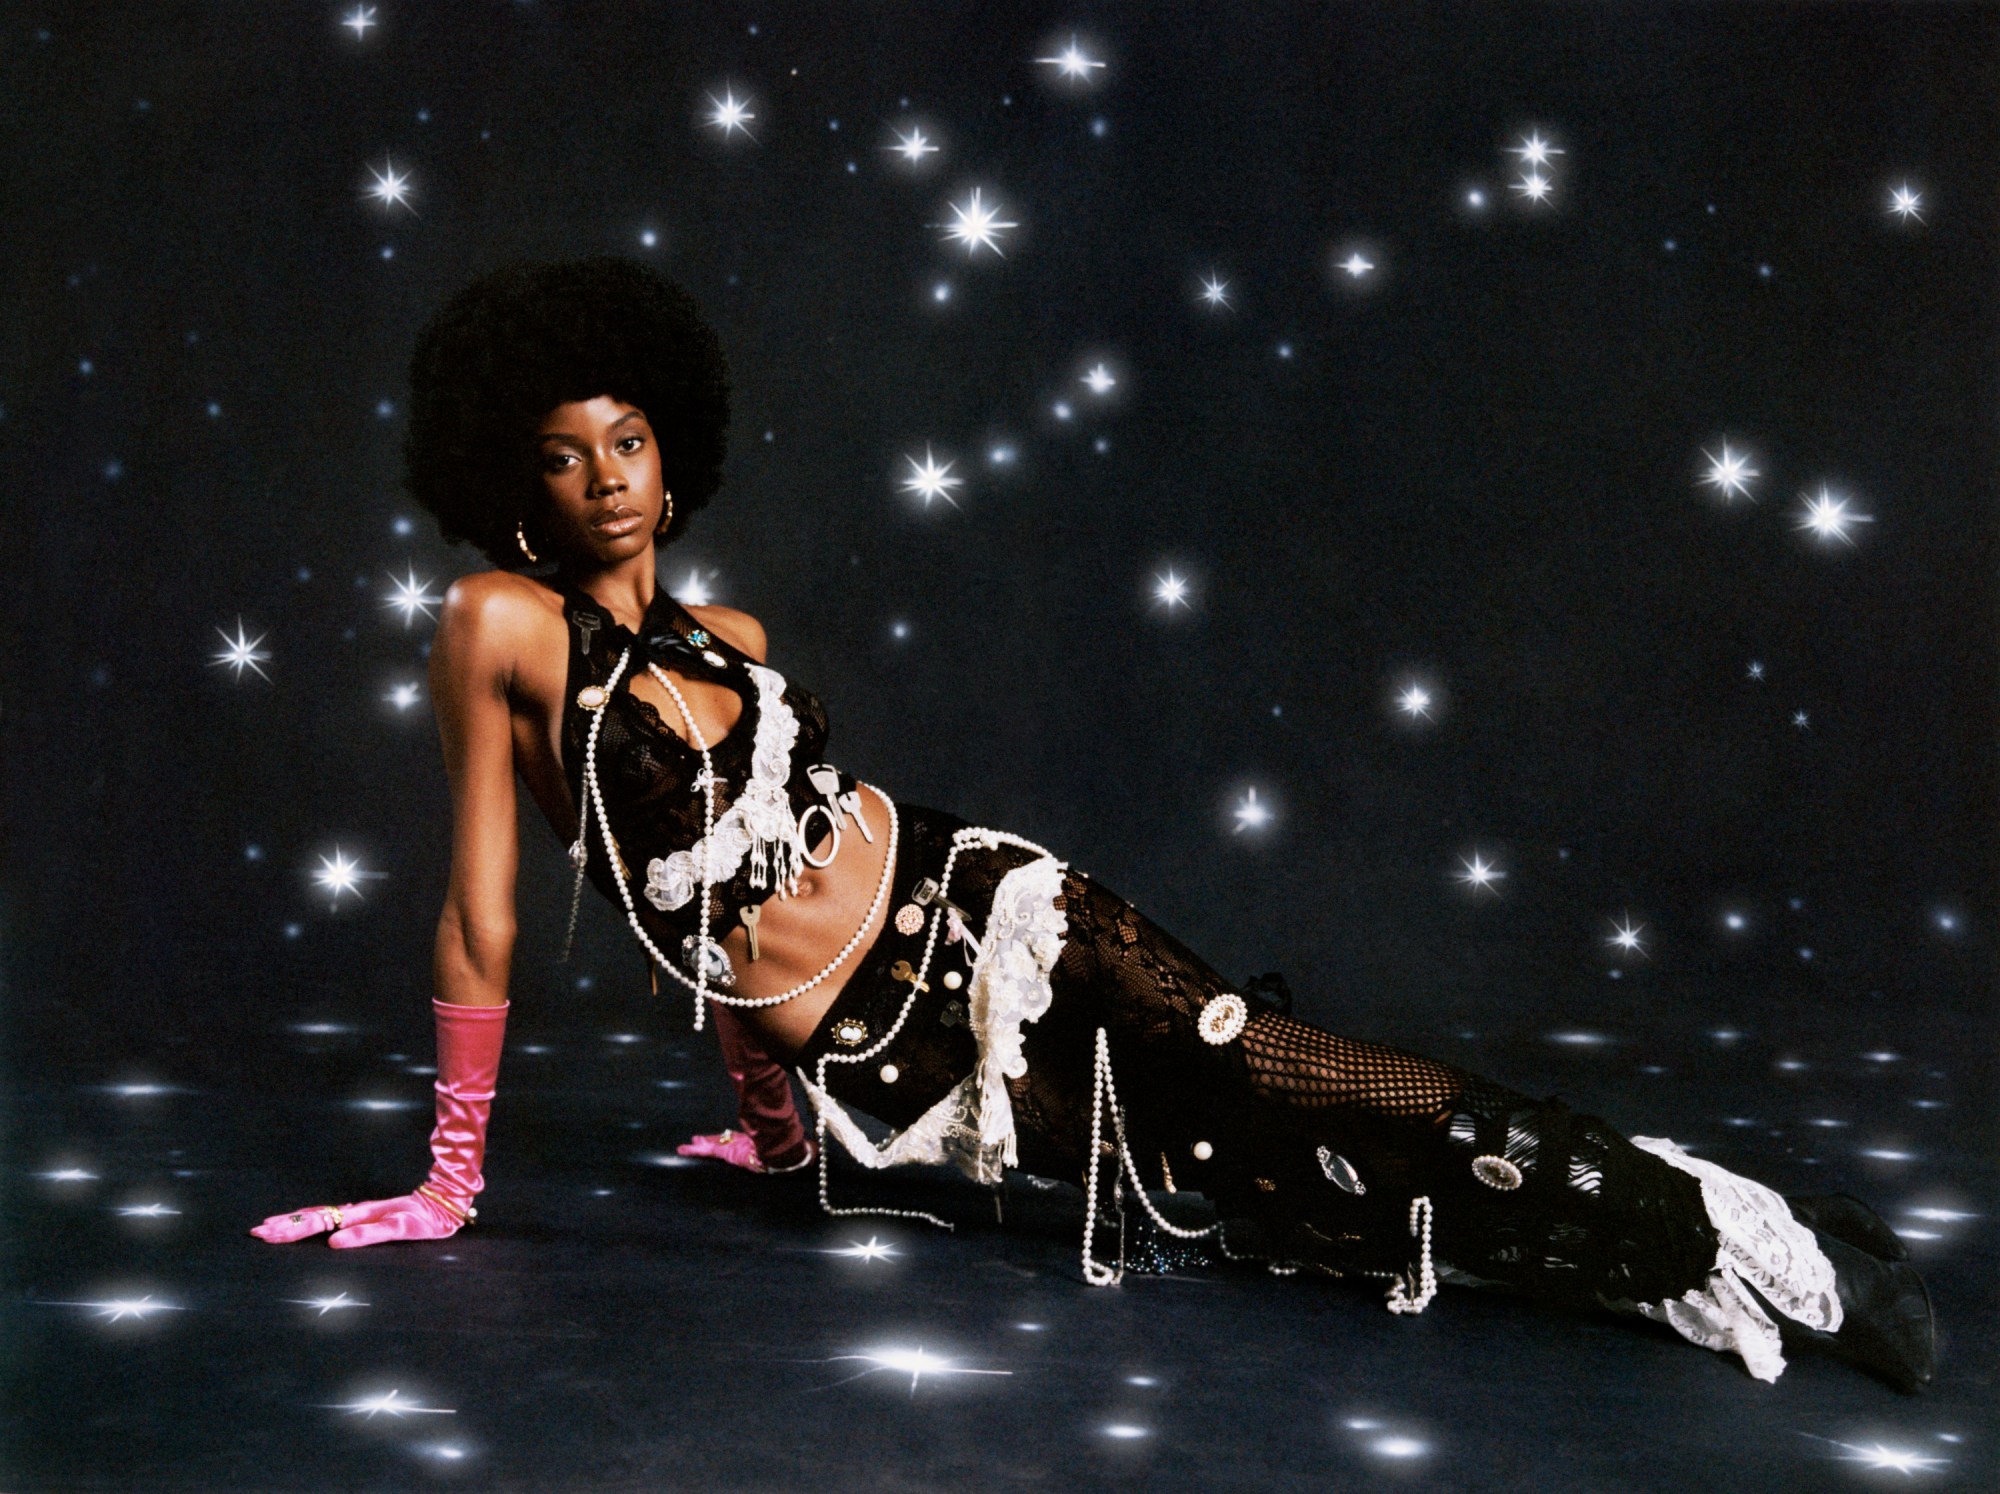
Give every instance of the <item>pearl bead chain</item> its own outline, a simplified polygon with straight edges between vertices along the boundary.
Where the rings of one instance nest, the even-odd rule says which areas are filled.
[[[1167,1220],[1152,1203],[1130,1152],[1115,1091],[1115,1081],[1108,1051],[1107,1029],[1097,1028],[1094,1066],[1092,1129],[1086,1185],[1086,1211],[1082,1257],[1084,1277],[1093,1285],[1113,1285],[1123,1276],[1123,1265],[1115,1269],[1098,1265],[1093,1258],[1093,1238],[1096,1226],[1099,1160],[1102,1143],[1101,1115],[1108,1108],[1111,1115],[1119,1160],[1137,1198],[1155,1226],[1170,1236],[1189,1240],[1206,1238],[1221,1231],[1221,1220],[1200,1229],[1178,1226]]]
[[[863,1064],[886,1049],[895,1039],[909,1018],[933,958],[944,913],[941,905],[933,909],[922,956],[910,983],[910,988],[892,1024],[872,1045],[851,1054],[822,1053],[816,1064],[817,1089],[827,1093],[827,1064]],[[818,1194],[822,1210],[831,1217],[870,1216],[917,1219],[951,1231],[954,1224],[925,1211],[868,1206],[838,1207],[831,1205],[829,1193],[830,1156],[827,1146],[827,1123],[823,1111],[816,1113],[816,1136],[819,1148]],[[1046,858],[1054,853],[1020,836],[984,827],[964,827],[954,833],[952,845],[940,875],[938,898],[948,895],[951,877],[960,852],[973,844],[992,850],[1005,843]]]
[[[1421,1240],[1418,1268],[1414,1274],[1414,1284],[1419,1288],[1413,1297],[1408,1290],[1412,1279],[1399,1277],[1394,1281],[1387,1298],[1387,1307],[1392,1313],[1413,1315],[1422,1313],[1436,1295],[1437,1284],[1432,1257],[1432,1202],[1428,1196],[1419,1196],[1411,1201],[1409,1223],[1411,1235]]]
[[[706,952],[709,946],[711,882],[705,864],[697,952],[697,977],[691,980],[656,945],[639,921],[627,876],[616,877],[630,927],[656,963],[696,993],[693,1025],[697,1031],[703,1027],[706,1005],[709,1000],[740,1008],[770,1007],[789,1001],[822,983],[854,952],[880,912],[891,882],[900,827],[894,800],[867,784],[888,808],[889,834],[881,877],[868,910],[852,938],[816,976],[776,996],[760,998],[729,997],[708,989]],[[612,866],[619,863],[596,770],[596,747],[604,709],[630,661],[630,646],[621,654],[604,687],[604,702],[596,709],[587,739],[584,771],[586,824],[593,809]],[[672,695],[683,716],[703,761],[704,843],[712,836],[715,818],[714,793],[715,778],[709,748],[679,690],[659,666],[649,663],[648,669]]]

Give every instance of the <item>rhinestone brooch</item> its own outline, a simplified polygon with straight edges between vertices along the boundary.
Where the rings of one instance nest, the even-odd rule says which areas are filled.
[[[850,1048],[862,1046],[868,1039],[868,1029],[865,1023],[857,1019],[850,1018],[839,1021],[832,1030],[833,1041],[839,1046]]]
[[[1241,997],[1232,993],[1220,996],[1207,1003],[1201,1011],[1197,1024],[1199,1035],[1207,1044],[1220,1046],[1237,1038],[1246,1026],[1248,1015],[1247,1005]]]
[[[894,925],[898,933],[907,936],[913,936],[922,930],[925,916],[922,909],[914,903],[907,903],[900,908],[895,916]]]
[[[576,698],[578,706],[585,710],[594,711],[600,709],[608,700],[608,693],[602,686],[590,685],[580,689]]]
[[[1523,1181],[1523,1174],[1518,1166],[1505,1158],[1494,1155],[1481,1155],[1472,1161],[1471,1166],[1474,1176],[1484,1185],[1503,1191],[1511,1191],[1520,1187]]]

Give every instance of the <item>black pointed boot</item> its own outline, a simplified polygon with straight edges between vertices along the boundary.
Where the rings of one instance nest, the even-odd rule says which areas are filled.
[[[1916,1270],[1904,1262],[1886,1262],[1835,1236],[1815,1231],[1818,1244],[1835,1268],[1837,1294],[1843,1310],[1843,1323],[1836,1333],[1810,1332],[1807,1336],[1906,1394],[1919,1392],[1931,1382],[1935,1363],[1935,1339],[1932,1309],[1928,1291]]]
[[[1821,1195],[1787,1197],[1786,1202],[1795,1218],[1813,1229],[1851,1244],[1884,1261],[1902,1261],[1908,1258],[1907,1246],[1888,1224],[1862,1201],[1845,1192]]]

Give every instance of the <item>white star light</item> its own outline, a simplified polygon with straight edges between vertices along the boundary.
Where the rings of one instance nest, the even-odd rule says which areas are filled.
[[[1853,524],[1873,522],[1873,516],[1849,512],[1848,498],[1835,498],[1823,483],[1818,495],[1801,494],[1806,504],[1795,525],[1797,529],[1811,531],[1823,544],[1837,540],[1851,545],[1855,544],[1848,531]]]
[[[1117,380],[1103,363],[1099,362],[1079,379],[1095,394],[1100,396],[1104,395],[1117,384]]]
[[[924,1348],[887,1348],[834,1357],[827,1362],[860,1361],[870,1366],[851,1378],[857,1378],[883,1370],[910,1374],[912,1378],[911,1390],[914,1397],[918,1381],[926,1374],[936,1377],[947,1375],[1011,1375],[1012,1371],[959,1368],[954,1360],[931,1354]]]
[[[1258,799],[1257,790],[1253,787],[1246,790],[1245,796],[1237,805],[1233,812],[1236,823],[1233,833],[1240,833],[1246,829],[1260,829],[1268,824],[1273,817],[1271,809]]]
[[[155,1218],[180,1215],[181,1211],[163,1203],[154,1202],[146,1204],[121,1206],[115,1211],[122,1217],[136,1217]]]
[[[1171,611],[1177,607],[1191,606],[1187,599],[1189,587],[1188,580],[1169,568],[1165,573],[1156,573],[1153,594],[1154,600]]]
[[[234,639],[219,627],[215,628],[225,645],[224,649],[211,656],[211,665],[231,668],[239,681],[245,668],[251,669],[267,680],[271,678],[260,666],[271,659],[271,653],[260,648],[267,634],[261,634],[255,639],[249,639],[240,615]]]
[[[1810,722],[1808,713],[1802,709],[1794,713],[1791,719],[1793,725],[1800,729],[1809,729]]]
[[[1898,217],[1906,224],[1913,220],[1920,224],[1925,221],[1922,214],[1922,193],[1914,190],[1906,182],[1891,191],[1887,212]]]
[[[1460,858],[1463,870],[1453,874],[1453,879],[1466,885],[1475,891],[1488,890],[1497,893],[1498,889],[1493,884],[1505,878],[1506,873],[1498,869],[1496,863],[1489,863],[1476,851],[1471,859]]]
[[[956,508],[958,505],[950,490],[963,484],[964,479],[949,475],[956,459],[939,466],[930,447],[927,444],[925,461],[919,464],[914,457],[904,456],[911,466],[911,474],[902,485],[902,490],[921,497],[927,510],[935,499],[941,498]]]
[[[1612,924],[1613,932],[1606,938],[1606,943],[1625,953],[1647,954],[1642,938],[1646,926],[1633,924],[1628,913],[1622,920]]]
[[[1553,190],[1553,180],[1535,169],[1531,169],[1511,185],[1511,190],[1522,195],[1532,204],[1538,205],[1547,202]]]
[[[892,1245],[878,1240],[874,1235],[866,1242],[853,1242],[845,1247],[830,1249],[824,1253],[867,1262],[892,1259],[901,1253]]]
[[[984,205],[981,188],[974,188],[967,204],[949,204],[958,221],[949,225],[936,225],[944,228],[945,238],[965,243],[969,257],[981,246],[991,248],[998,256],[1005,257],[998,244],[998,232],[1019,226],[1018,222],[997,220],[998,208]]]
[[[364,1308],[371,1304],[351,1298],[345,1290],[333,1297],[320,1297],[312,1299],[282,1299],[296,1305],[305,1305],[315,1309],[321,1318],[331,1311]]]
[[[714,108],[705,122],[708,126],[720,128],[726,138],[734,132],[740,131],[754,140],[747,123],[757,117],[749,108],[750,99],[736,100],[732,89],[726,89],[724,98],[718,101],[711,92],[708,96]]]
[[[99,1301],[70,1301],[52,1302],[44,1305],[81,1307],[96,1311],[101,1319],[116,1322],[128,1317],[142,1321],[147,1317],[158,1312],[187,1310],[174,1304],[155,1301],[150,1293],[139,1299],[122,1298]]]
[[[1411,683],[1397,696],[1397,708],[1413,719],[1430,719],[1432,715],[1433,696],[1420,684]]]
[[[1507,148],[1508,152],[1517,155],[1524,167],[1538,168],[1551,164],[1549,157],[1566,154],[1564,150],[1543,139],[1538,129],[1528,136],[1522,137],[1520,146]]]
[[[365,38],[366,31],[378,23],[374,19],[376,6],[357,6],[353,13],[341,22],[343,26],[352,29],[358,38]]]
[[[1219,276],[1212,272],[1203,281],[1199,298],[1212,308],[1228,308],[1230,304],[1227,294],[1228,282],[1221,280]]]
[[[896,130],[898,144],[891,146],[881,148],[900,153],[911,165],[920,164],[923,155],[938,153],[939,147],[929,142],[920,128],[913,128],[907,136]]]
[[[1057,56],[1034,59],[1040,65],[1049,65],[1057,68],[1060,77],[1088,81],[1091,71],[1104,69],[1106,65],[1103,61],[1091,59],[1084,53],[1073,35],[1068,46]]]
[[[91,1173],[81,1168],[71,1167],[42,1172],[34,1175],[45,1180],[57,1182],[75,1182],[99,1180],[99,1175]]]
[[[321,889],[330,893],[336,906],[344,893],[352,892],[359,898],[361,880],[383,877],[387,874],[365,870],[358,861],[347,856],[337,845],[332,855],[320,857],[321,866],[311,873],[313,882]]]
[[[429,593],[430,580],[417,580],[411,567],[404,578],[399,579],[390,574],[394,592],[384,603],[385,608],[402,612],[406,628],[412,624],[416,615],[421,613],[428,618],[434,617],[433,609],[443,600]]]
[[[321,1407],[361,1415],[372,1421],[377,1414],[385,1414],[397,1419],[413,1414],[456,1414],[454,1409],[424,1407],[414,1402],[403,1400],[400,1389],[393,1389],[365,1397],[355,1402]]]
[[[1930,1472],[1949,1466],[1950,1460],[1909,1450],[1888,1448],[1879,1443],[1864,1447],[1834,1441],[1833,1446],[1843,1449],[1843,1455],[1837,1460],[1855,1462],[1871,1469],[1897,1471],[1908,1477],[1919,1471]]]
[[[1376,268],[1375,264],[1367,259],[1358,250],[1353,252],[1345,259],[1335,266],[1356,280],[1361,279]]]
[[[711,605],[714,593],[710,584],[720,572],[712,569],[705,575],[696,568],[691,567],[686,577],[677,588],[673,588],[670,593],[677,602],[686,607],[699,607]]]
[[[1762,474],[1749,465],[1749,456],[1731,451],[1729,444],[1725,440],[1719,456],[1704,449],[1703,455],[1709,460],[1709,470],[1700,480],[1701,484],[1714,487],[1723,501],[1728,502],[1737,496],[1752,498],[1748,482]]]
[[[407,710],[416,704],[420,697],[420,687],[412,682],[400,682],[392,686],[383,698],[400,712]]]
[[[1765,676],[1765,667],[1761,661],[1751,661],[1747,667],[1746,673],[1748,678],[1755,681],[1762,681]]]
[[[385,160],[385,170],[379,173],[371,166],[367,168],[375,180],[373,185],[364,190],[364,196],[381,202],[388,207],[400,205],[409,207],[408,198],[410,194],[408,173],[397,174],[392,161]]]

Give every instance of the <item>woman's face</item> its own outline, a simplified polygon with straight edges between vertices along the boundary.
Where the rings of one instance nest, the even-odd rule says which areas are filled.
[[[611,396],[556,406],[539,428],[537,457],[546,506],[528,525],[530,544],[551,543],[561,558],[605,568],[644,552],[652,543],[665,507],[661,463],[653,431],[642,411]]]

